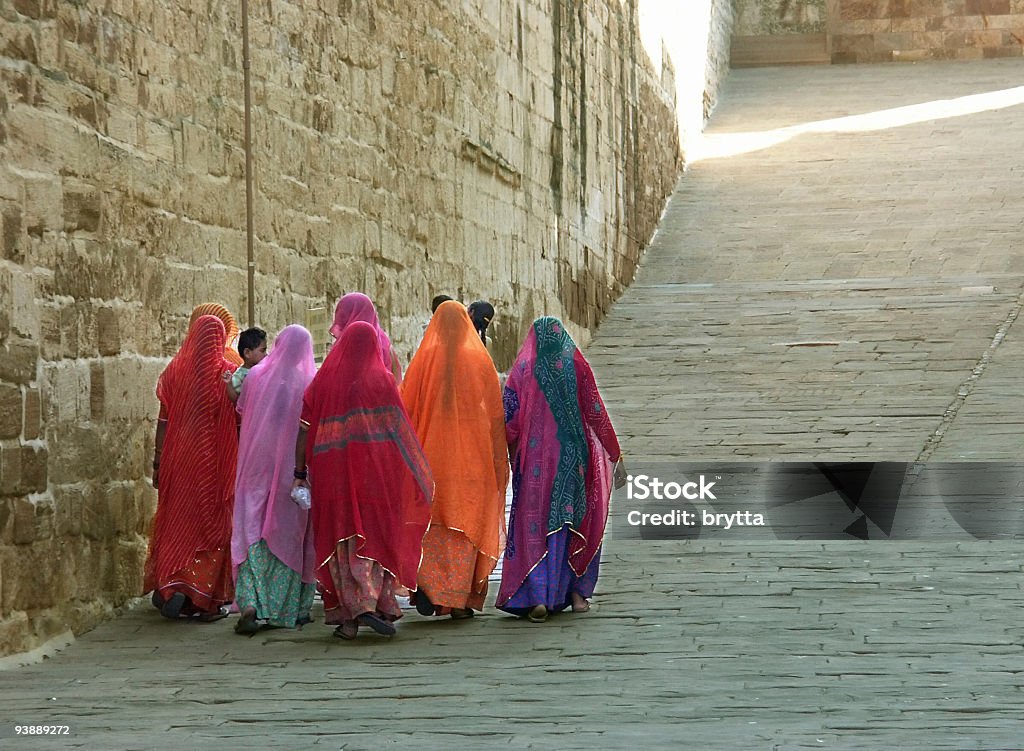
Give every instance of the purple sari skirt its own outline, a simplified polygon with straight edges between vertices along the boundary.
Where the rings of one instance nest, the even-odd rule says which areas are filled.
[[[568,564],[569,527],[565,526],[559,531],[547,537],[547,554],[533,570],[508,602],[497,608],[512,614],[522,616],[527,614],[534,606],[543,605],[551,612],[557,612],[571,606],[571,594],[577,593],[586,599],[592,597],[597,582],[600,564],[600,548],[582,576],[578,577]]]

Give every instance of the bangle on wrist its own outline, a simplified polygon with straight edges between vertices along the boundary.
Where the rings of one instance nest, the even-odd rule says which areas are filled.
[[[300,470],[301,469],[296,468],[293,472],[294,478],[300,480],[306,480],[308,476],[308,469],[304,468]]]

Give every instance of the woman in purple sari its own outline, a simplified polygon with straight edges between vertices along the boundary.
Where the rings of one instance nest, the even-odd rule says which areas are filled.
[[[598,575],[601,542],[607,518],[613,477],[618,484],[625,480],[619,445],[590,367],[558,319],[545,316],[535,321],[512,367],[504,391],[507,440],[512,464],[513,497],[501,583],[496,603],[499,609],[541,623],[549,614],[571,606],[574,613],[588,610]]]

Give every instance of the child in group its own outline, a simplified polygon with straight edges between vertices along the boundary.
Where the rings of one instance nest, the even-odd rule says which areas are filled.
[[[439,306],[444,302],[449,301],[455,299],[445,294],[437,294],[432,300],[431,304],[431,308],[432,314],[436,311]]]
[[[238,340],[238,351],[243,360],[243,365],[232,374],[226,385],[228,395],[232,403],[236,403],[240,395],[243,383],[250,370],[267,356],[267,335],[265,331],[259,328],[249,328],[240,334]]]

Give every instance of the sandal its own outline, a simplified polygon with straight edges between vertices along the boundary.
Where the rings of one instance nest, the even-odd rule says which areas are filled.
[[[210,613],[202,613],[197,616],[197,620],[201,623],[212,623],[223,619],[227,617],[227,613],[222,611]]]
[[[334,631],[333,635],[344,640],[355,640],[358,634],[358,622],[348,622],[340,625]]]
[[[457,608],[451,608],[450,617],[455,620],[469,619],[474,617],[474,611],[470,608],[461,609]]]
[[[436,612],[436,607],[430,600],[424,591],[420,589],[415,592],[415,604],[418,614],[425,616],[433,616]]]
[[[160,612],[163,617],[176,621],[181,614],[181,612],[187,602],[187,598],[182,592],[176,592],[169,598],[164,600],[160,608]]]
[[[384,620],[372,612],[367,612],[357,616],[357,621],[362,624],[367,625],[379,634],[390,636],[396,633],[395,627],[390,623]]]
[[[541,604],[531,609],[527,616],[529,621],[535,623],[542,623],[546,621],[548,617],[548,611],[545,605]]]
[[[572,613],[587,613],[590,609],[590,602],[584,598],[580,598],[582,604],[578,605],[574,598],[572,605]]]

